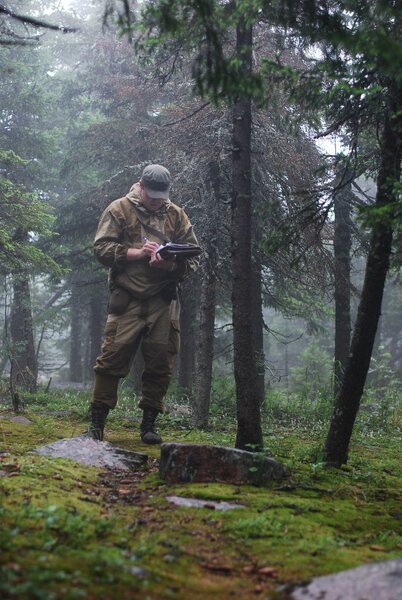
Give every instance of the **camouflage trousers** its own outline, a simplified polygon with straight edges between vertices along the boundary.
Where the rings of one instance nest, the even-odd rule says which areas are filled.
[[[171,304],[159,296],[141,300],[132,299],[123,315],[109,314],[106,323],[101,355],[97,359],[94,369],[95,373],[94,393],[92,401],[103,402],[111,408],[115,407],[117,403],[117,394],[119,379],[125,377],[129,373],[131,363],[138,349],[141,348],[145,366],[142,377],[142,396],[139,406],[143,408],[151,408],[163,412],[163,399],[167,391],[171,379],[174,355],[179,351],[180,341],[179,324],[176,311],[176,318],[172,318]]]

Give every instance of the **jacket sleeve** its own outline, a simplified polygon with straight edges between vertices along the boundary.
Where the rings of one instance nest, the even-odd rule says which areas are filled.
[[[195,235],[190,221],[183,209],[180,208],[180,216],[173,241],[177,243],[190,243],[198,245],[198,241]],[[179,279],[183,279],[195,272],[199,265],[199,257],[188,258],[177,262],[177,266],[176,275]]]
[[[116,216],[108,208],[104,212],[99,223],[94,242],[94,252],[96,257],[100,263],[110,268],[122,268],[127,262],[127,252],[129,245],[122,243],[122,228]]]

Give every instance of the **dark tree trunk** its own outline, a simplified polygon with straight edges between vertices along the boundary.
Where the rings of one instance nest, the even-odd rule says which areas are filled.
[[[191,397],[193,388],[195,365],[195,335],[197,319],[197,310],[198,306],[197,293],[197,278],[194,277],[185,281],[182,285],[180,296],[181,308],[180,320],[181,340],[179,359],[179,376],[178,381],[181,391]]]
[[[199,323],[196,354],[195,387],[195,396],[193,422],[195,427],[204,428],[208,427],[214,348],[215,308],[216,294],[216,258],[217,234],[216,230],[217,220],[217,208],[220,192],[220,175],[219,164],[215,161],[211,161],[209,168],[211,185],[207,191],[205,211],[209,216],[207,233],[204,231],[205,242],[204,249],[204,257],[201,275],[201,294]]]
[[[13,275],[13,304],[10,322],[10,329],[12,344],[11,367],[11,375],[10,379],[14,405],[14,409],[18,409],[18,395],[17,388],[21,388],[32,392],[36,392],[37,378],[37,364],[34,341],[30,288],[28,278],[25,273],[21,273]]]
[[[82,340],[83,336],[82,325],[81,288],[76,282],[73,282],[71,290],[70,309],[71,324],[70,325],[70,345],[69,368],[69,378],[71,382],[77,382],[81,383],[83,378],[83,345]]]
[[[352,225],[350,216],[351,210],[350,200],[351,196],[351,183],[347,183],[342,189],[335,194],[334,199],[335,225],[334,239],[335,303],[335,341],[334,364],[334,393],[335,399],[339,391],[349,355],[350,347],[351,324],[350,301],[351,284],[350,280],[351,262],[350,255],[352,240]],[[350,177],[350,173],[344,173],[342,177],[348,181]]]
[[[252,335],[253,327],[250,303],[250,292],[252,285],[251,220],[252,215],[251,198],[251,101],[246,98],[238,98],[235,103],[233,113],[233,150],[232,233],[231,243],[233,276],[232,299],[234,356],[234,371],[236,387],[237,417],[237,427],[236,448],[261,451],[263,445],[258,387],[258,375]],[[240,23],[237,28],[236,46],[238,59],[241,63],[244,74],[250,73],[252,68],[252,28]]]
[[[204,260],[202,272],[199,331],[196,356],[195,397],[193,422],[195,427],[202,428],[206,428],[208,424],[210,400],[212,376],[212,372],[214,344],[215,307],[216,291],[216,284],[215,273],[209,257]]]
[[[8,333],[9,329],[9,323],[10,319],[8,315],[9,314],[5,314],[4,321],[4,325],[2,334],[1,338],[2,346],[2,355],[0,358],[0,377],[2,376],[10,358],[8,349],[9,347]]]
[[[349,444],[364,387],[372,352],[378,321],[380,316],[383,293],[390,258],[392,243],[392,216],[377,215],[377,221],[373,226],[363,288],[352,340],[350,356],[340,391],[336,399],[329,430],[324,448],[324,459],[327,463],[339,466],[347,462]],[[396,201],[395,183],[400,181],[401,159],[401,147],[400,118],[395,117],[397,111],[394,104],[390,113],[394,116],[385,118],[381,149],[381,161],[377,181],[376,207],[388,206],[391,210]],[[394,99],[398,98],[400,94],[395,94]]]

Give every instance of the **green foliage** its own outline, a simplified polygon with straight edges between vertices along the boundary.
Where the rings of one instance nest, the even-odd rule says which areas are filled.
[[[327,424],[332,408],[332,396],[330,387],[319,387],[312,382],[311,388],[307,383],[298,393],[289,393],[283,390],[269,390],[266,395],[265,404],[263,408],[263,413],[264,419],[268,425],[276,423],[280,423],[285,427],[301,427],[310,428],[315,431],[323,431]]]
[[[39,52],[38,48],[21,47],[0,47],[2,84],[0,92],[0,101],[2,108],[0,118],[2,125],[0,136],[0,163],[2,174],[0,181],[0,237],[1,269],[3,273],[25,269],[36,272],[51,272],[58,276],[62,274],[56,262],[43,248],[45,241],[53,237],[54,214],[48,202],[50,189],[54,182],[53,176],[54,170],[50,159],[56,159],[55,146],[56,136],[50,131],[51,109],[48,65]]]
[[[328,395],[330,388],[329,383],[331,379],[332,369],[332,359],[319,342],[317,338],[312,337],[300,356],[299,365],[290,369],[290,390],[305,397],[310,397],[310,401],[315,401],[320,390],[325,390]]]
[[[391,354],[386,350],[384,346],[380,346],[376,356],[372,357],[369,371],[367,384],[362,397],[358,427],[363,431],[381,431],[386,432],[392,430],[399,418],[401,410],[401,404],[400,381],[399,377],[391,363]]]
[[[387,77],[400,77],[400,65],[402,52],[398,36],[392,35],[398,26],[398,7],[392,3],[373,3],[368,0],[357,2],[353,0],[336,0],[329,3],[324,10],[315,1],[307,3],[291,0],[273,3],[268,0],[224,4],[211,0],[203,0],[195,4],[191,0],[159,1],[146,5],[142,12],[142,19],[134,23],[128,0],[108,4],[107,17],[117,12],[120,25],[124,23],[125,31],[132,31],[136,24],[143,33],[136,47],[153,52],[172,43],[172,39],[178,43],[178,52],[186,52],[193,56],[193,73],[199,95],[208,95],[215,101],[222,99],[229,100],[238,95],[252,96],[259,101],[269,93],[266,76],[274,83],[279,80],[295,83],[299,76],[294,69],[281,63],[279,51],[277,60],[263,59],[260,70],[251,75],[240,76],[237,58],[224,46],[229,38],[228,31],[241,23],[251,26],[261,22],[267,22],[273,26],[285,26],[311,44],[326,43],[324,59],[316,61],[318,70],[310,72],[305,90],[309,94],[322,88],[322,74],[327,78],[327,101],[340,106],[343,101],[345,115],[350,107],[365,112],[366,107],[378,106],[378,101]],[[351,62],[344,60],[343,51],[353,58]],[[119,4],[124,6],[124,11],[119,10]]]
[[[54,220],[50,206],[38,198],[37,194],[26,192],[23,187],[14,183],[3,176],[0,180],[0,249],[2,254],[1,269],[4,273],[29,267],[42,268],[60,274],[60,269],[56,263],[33,243],[38,236],[48,237],[52,235],[51,227]],[[0,163],[6,163],[10,166],[25,163],[18,157],[11,151],[0,151]],[[24,232],[30,232],[27,240]]]
[[[211,406],[210,404],[211,415],[219,417],[225,416],[231,418],[235,416],[236,412],[236,402],[235,385],[233,379],[230,377],[220,376],[218,377],[214,377],[212,381],[211,392]]]
[[[87,541],[92,534],[91,521],[89,517],[85,515],[77,515],[72,511],[67,510],[56,505],[49,505],[42,509],[38,509],[30,505],[17,511],[13,516],[17,523],[22,523],[11,531],[4,532],[9,536],[7,540],[3,540],[9,547],[11,551],[14,550],[16,545],[20,548],[24,527],[24,520],[28,520],[28,527],[32,527],[36,529],[35,544],[38,548],[48,551],[52,550],[56,545],[64,544],[72,548],[78,548]],[[6,520],[11,516],[5,508],[2,512],[2,518]],[[104,533],[104,529],[102,525],[97,533],[98,535]],[[42,527],[35,527],[41,522]]]

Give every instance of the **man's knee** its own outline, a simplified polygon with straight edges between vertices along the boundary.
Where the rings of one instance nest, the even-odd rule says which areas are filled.
[[[115,408],[117,401],[117,393],[119,381],[119,377],[98,371],[95,371],[95,376],[93,394],[92,403],[98,402],[106,405],[110,408]]]

